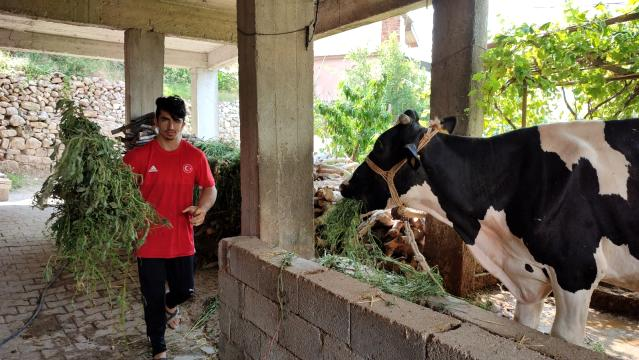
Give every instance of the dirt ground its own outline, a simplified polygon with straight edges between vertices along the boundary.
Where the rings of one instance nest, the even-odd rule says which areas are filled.
[[[585,346],[597,351],[604,352],[609,355],[623,359],[639,359],[639,320],[605,313],[590,308],[586,330]],[[513,319],[516,301],[508,291],[498,288],[494,288],[475,295],[474,303],[501,316]],[[555,305],[554,298],[550,297],[545,301],[538,330],[545,333],[550,333],[555,314]]]

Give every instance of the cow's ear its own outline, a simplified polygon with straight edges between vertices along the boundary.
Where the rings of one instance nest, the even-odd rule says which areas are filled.
[[[456,125],[457,120],[455,116],[449,116],[440,121],[441,127],[446,130],[449,134],[452,134]]]
[[[419,155],[417,151],[416,145],[411,143],[404,146],[404,147],[406,158],[409,164],[410,164],[413,169],[416,169],[421,166],[421,162],[419,158]]]

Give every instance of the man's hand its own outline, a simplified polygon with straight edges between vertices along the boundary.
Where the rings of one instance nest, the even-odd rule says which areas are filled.
[[[197,206],[190,206],[188,207],[182,211],[182,213],[191,215],[190,216],[190,222],[193,226],[197,226],[201,225],[204,221],[206,213],[207,212],[203,209]]]

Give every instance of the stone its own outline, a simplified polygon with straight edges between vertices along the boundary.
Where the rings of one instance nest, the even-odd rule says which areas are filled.
[[[7,149],[9,146],[10,140],[7,138],[5,138],[0,141],[0,148],[5,149]]]
[[[38,114],[38,120],[43,121],[45,121],[49,119],[49,116],[47,112],[45,111],[43,111]]]
[[[24,149],[23,152],[26,155],[31,156],[35,156],[36,154],[36,150],[34,149]]]
[[[63,80],[62,79],[58,77],[55,77],[51,79],[51,83],[54,84],[58,84],[63,82]]]
[[[46,138],[42,140],[42,146],[43,148],[47,148],[51,147],[52,144],[53,146],[53,142],[51,142],[51,140],[47,138]]]
[[[217,351],[217,349],[211,346],[204,346],[200,347],[200,351],[201,350],[208,355],[212,355],[216,353]]]
[[[22,137],[13,137],[10,141],[9,148],[11,149],[20,150],[24,150],[26,146],[25,139]]]
[[[17,161],[9,159],[2,161],[2,167],[4,171],[9,172],[17,172],[19,169],[19,164]]]
[[[25,138],[25,139],[33,135],[34,130],[29,126],[25,125],[26,126],[21,126],[16,128],[17,135]]]
[[[9,121],[11,126],[17,127],[25,124],[26,122],[26,120],[20,116],[18,115],[12,115]]]
[[[6,114],[6,109],[2,107],[0,107],[0,115],[2,115]]]
[[[6,115],[18,115],[18,111],[16,107],[10,106],[6,108]]]
[[[42,148],[37,148],[39,149],[35,149],[35,156],[42,157],[48,157],[48,149]]]
[[[96,111],[92,110],[85,110],[84,112],[84,116],[88,118],[93,118],[97,117],[98,113]]]
[[[84,107],[89,107],[90,104],[88,99],[80,99],[79,101],[79,105],[83,106]]]
[[[55,111],[53,107],[49,106],[45,106],[44,109],[45,112],[50,113],[54,113]]]
[[[12,129],[7,129],[9,130],[0,130],[0,137],[4,138],[8,138],[13,137],[17,135],[17,131]]]
[[[39,121],[33,121],[28,124],[33,128],[39,128],[41,129],[48,128],[49,125],[45,122]]]
[[[27,101],[26,102],[22,102],[21,105],[22,108],[31,111],[39,111],[41,108],[39,104],[33,102]]]
[[[10,105],[10,103],[6,101],[0,101],[0,107],[5,108],[9,107]]]
[[[37,139],[32,137],[26,140],[26,148],[29,149],[36,149],[41,147],[42,146],[42,142]]]

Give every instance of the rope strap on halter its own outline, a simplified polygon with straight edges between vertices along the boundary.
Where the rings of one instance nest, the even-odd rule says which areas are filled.
[[[395,165],[389,170],[385,171],[375,164],[371,159],[367,157],[366,162],[371,169],[382,177],[386,182],[392,199],[397,206],[403,206],[394,183],[394,178],[396,174],[407,161],[407,159],[404,159]],[[421,138],[417,147],[417,152],[421,151],[432,139],[441,130],[437,127],[431,126],[425,134]]]

